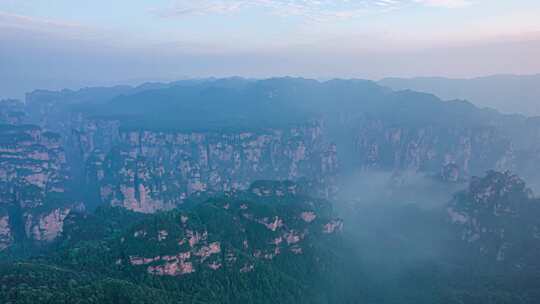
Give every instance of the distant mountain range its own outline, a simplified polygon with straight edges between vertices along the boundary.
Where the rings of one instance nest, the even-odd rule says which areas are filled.
[[[505,113],[514,113],[523,114],[529,116],[540,116],[540,74],[534,75],[496,75],[484,77],[465,79],[455,79],[439,77],[395,78],[386,78],[377,82],[381,85],[389,87],[395,90],[402,90],[407,89],[435,94],[439,97],[446,100],[461,99],[467,100],[480,107],[487,107],[495,109]]]

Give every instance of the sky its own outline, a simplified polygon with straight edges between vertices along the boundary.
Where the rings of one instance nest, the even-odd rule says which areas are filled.
[[[0,0],[0,98],[14,97],[21,98],[24,93],[36,89],[55,89],[118,84],[135,84],[147,81],[170,81],[185,78],[238,76],[260,78],[279,76],[298,76],[321,79],[336,78],[354,78],[377,79],[387,77],[443,76],[448,77],[472,77],[496,74],[533,74],[540,71],[540,0],[251,0],[92,0]]]

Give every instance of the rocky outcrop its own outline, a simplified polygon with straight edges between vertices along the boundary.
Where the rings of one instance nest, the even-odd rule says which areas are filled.
[[[29,212],[25,213],[23,216],[25,220],[25,232],[27,237],[33,240],[38,241],[50,242],[54,240],[62,233],[63,229],[64,221],[72,209],[76,209],[79,210],[83,208],[80,204],[77,206],[72,206],[61,208],[56,208],[42,213],[36,214]]]
[[[531,190],[527,188],[525,182],[516,175],[509,172],[501,173],[490,170],[484,178],[473,178],[467,190],[457,194],[447,209],[449,221],[459,229],[461,239],[483,255],[500,262],[508,261],[517,265],[532,262],[527,259],[537,254],[540,247],[540,234],[538,233],[540,225],[540,201],[534,198]]]
[[[120,258],[117,263],[123,265],[129,265],[153,275],[164,276],[181,276],[199,272],[212,272],[224,267],[242,273],[256,271],[259,264],[272,261],[288,256],[297,256],[312,252],[313,242],[324,237],[334,237],[339,234],[343,225],[342,221],[332,216],[331,206],[328,202],[292,194],[286,198],[282,195],[269,195],[263,198],[247,190],[224,198],[214,199],[198,206],[190,212],[178,212],[173,216],[165,216],[153,221],[153,225],[139,224],[122,237],[123,250],[129,254],[127,259]],[[281,183],[275,182],[273,188],[278,189]],[[142,256],[140,248],[148,248]],[[265,182],[268,188],[271,182]]]

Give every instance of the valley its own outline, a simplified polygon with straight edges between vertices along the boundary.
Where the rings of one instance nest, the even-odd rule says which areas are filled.
[[[66,303],[85,298],[81,303],[320,303],[472,303],[478,299],[501,299],[499,303],[534,303],[539,289],[529,284],[516,285],[516,278],[536,280],[538,264],[535,257],[540,249],[538,210],[534,190],[539,177],[538,156],[540,129],[537,118],[503,114],[461,101],[443,101],[433,95],[409,91],[395,91],[364,80],[335,80],[323,82],[298,78],[277,78],[262,80],[228,78],[126,87],[90,88],[77,91],[36,91],[28,94],[25,102],[10,100],[0,102],[0,253],[5,261],[0,267],[3,279],[0,297],[4,303]]]

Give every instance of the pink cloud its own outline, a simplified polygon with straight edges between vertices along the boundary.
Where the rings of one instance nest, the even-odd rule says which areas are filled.
[[[436,7],[455,8],[463,7],[471,5],[471,1],[467,0],[415,0],[415,2],[425,5],[430,6]]]

